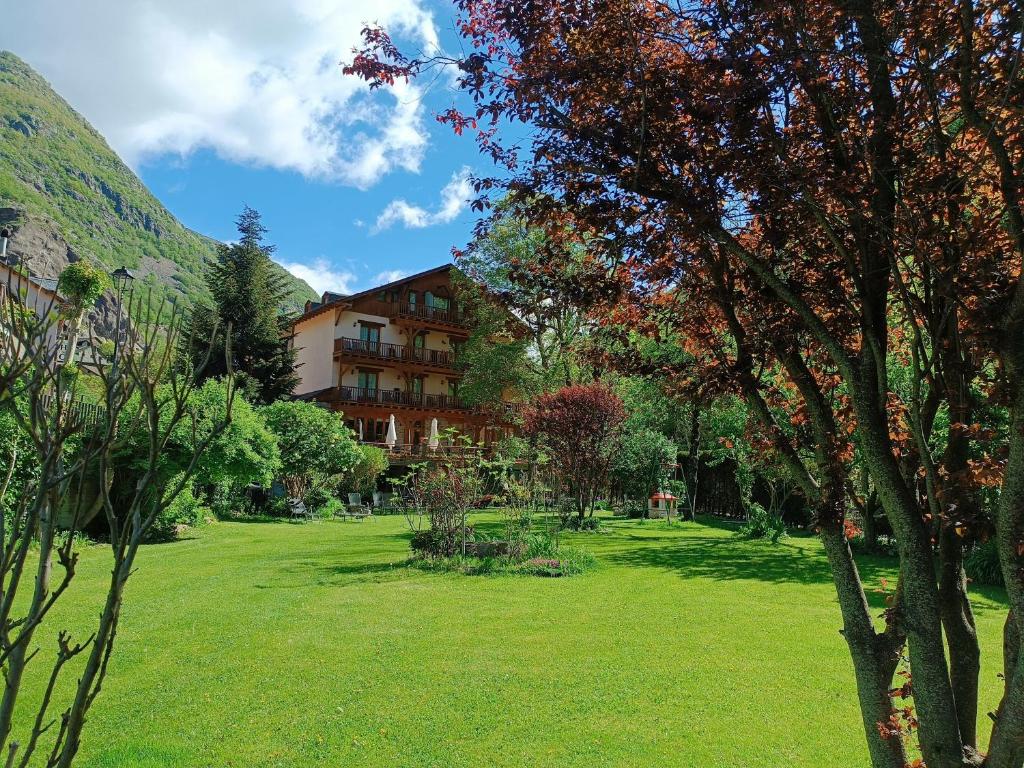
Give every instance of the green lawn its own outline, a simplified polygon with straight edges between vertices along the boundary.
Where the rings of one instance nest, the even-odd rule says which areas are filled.
[[[571,537],[598,555],[598,568],[574,578],[474,577],[427,573],[402,566],[408,550],[402,518],[384,518],[360,523],[220,523],[199,531],[189,540],[145,548],[130,586],[111,672],[87,728],[80,764],[89,768],[136,766],[387,766],[581,766],[865,766],[867,762],[834,593],[816,540],[795,537],[777,545],[739,540],[730,531],[698,524],[611,522],[607,533]],[[95,615],[107,573],[106,552],[90,546],[74,589],[46,629],[62,624],[84,631]],[[983,670],[983,712],[994,707],[1000,686],[993,666],[1000,643],[1001,596],[993,591],[975,602],[988,665]],[[873,560],[862,567],[869,585],[891,575],[889,562]]]

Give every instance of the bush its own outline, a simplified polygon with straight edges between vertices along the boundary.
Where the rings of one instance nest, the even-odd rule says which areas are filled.
[[[597,517],[587,517],[583,518],[571,517],[565,521],[565,527],[570,530],[582,532],[600,532],[601,528],[601,519]]]
[[[648,513],[647,499],[627,499],[624,504],[624,511],[627,517],[631,519],[642,519],[647,517]]]
[[[377,488],[377,479],[389,468],[389,461],[387,453],[381,448],[371,445],[357,445],[360,455],[360,460],[352,469],[345,479],[343,486],[346,492],[356,492],[369,497]]]
[[[349,472],[358,465],[363,456],[350,431],[344,424],[340,414],[326,410],[313,403],[302,401],[279,401],[263,408],[261,412],[268,426],[277,438],[280,450],[282,480],[288,495],[305,500],[315,485],[327,478],[335,478]]]
[[[984,542],[976,543],[964,561],[964,566],[967,575],[975,584],[993,586],[1004,586],[1004,582],[994,538]]]
[[[331,497],[322,505],[315,508],[315,514],[319,517],[325,519],[336,517],[344,511],[345,506],[337,497]]]
[[[780,516],[771,513],[758,503],[753,502],[748,505],[748,519],[738,531],[738,534],[750,539],[769,539],[773,544],[778,542],[780,538],[786,536],[785,526]]]
[[[175,539],[180,533],[183,528],[198,526],[205,522],[207,510],[196,496],[193,483],[189,482],[182,491],[154,522],[147,535],[147,541],[169,541]],[[173,478],[172,485],[178,483],[178,478]]]

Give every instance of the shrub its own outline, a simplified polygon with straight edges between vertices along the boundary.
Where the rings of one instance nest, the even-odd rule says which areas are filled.
[[[339,413],[332,412],[306,401],[279,401],[260,409],[268,426],[277,438],[281,457],[281,480],[289,496],[304,499],[314,486],[328,478],[336,478],[351,471],[363,457],[349,430],[345,426]]]
[[[204,524],[207,510],[195,494],[194,483],[190,482],[164,511],[157,518],[147,534],[147,541],[170,541],[177,537],[183,528],[196,526]],[[172,484],[178,483],[179,478],[173,478]]]
[[[1004,586],[1004,582],[994,538],[984,542],[976,543],[964,561],[964,566],[967,575],[975,584],[993,586]]]
[[[325,502],[322,506],[315,508],[315,514],[319,517],[326,519],[338,516],[345,509],[345,505],[336,497],[332,497]]]
[[[786,535],[785,526],[780,516],[770,513],[762,506],[755,502],[751,502],[748,507],[748,518],[738,531],[739,535],[752,539],[764,538],[770,540],[773,544]]]
[[[624,505],[624,511],[628,518],[633,519],[642,519],[647,517],[648,511],[647,500],[627,499]]]
[[[601,519],[596,517],[579,518],[577,517],[571,517],[566,520],[566,527],[570,530],[585,532],[599,532],[601,529]]]
[[[573,507],[576,516],[583,518],[588,510],[592,512],[596,496],[606,482],[613,457],[618,447],[621,426],[626,416],[622,400],[608,387],[600,382],[588,385],[568,386],[556,392],[541,395],[525,413],[524,426],[526,434],[543,438],[551,453],[552,467]]]
[[[248,485],[269,486],[280,466],[280,457],[277,441],[259,412],[237,392],[232,405],[231,420],[221,434],[216,437],[202,454],[196,466],[194,477],[196,489],[209,489],[206,500],[219,515],[227,511],[235,512],[243,489]],[[190,395],[188,403],[191,418],[181,423],[173,430],[165,464],[165,470],[169,476],[183,471],[195,450],[226,417],[227,385],[224,380],[210,379]]]
[[[345,490],[369,496],[377,489],[377,480],[389,468],[389,461],[387,453],[381,448],[371,445],[357,445],[360,455],[359,462],[354,466],[343,482]]]

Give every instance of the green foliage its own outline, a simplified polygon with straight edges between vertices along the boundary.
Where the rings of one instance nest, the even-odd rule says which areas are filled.
[[[231,420],[226,429],[212,441],[200,458],[194,477],[197,486],[222,486],[238,492],[250,483],[268,487],[280,469],[281,461],[276,438],[265,423],[261,414],[241,394],[236,394],[232,406]],[[180,424],[173,434],[169,458],[175,469],[181,469],[180,464],[190,458],[197,445],[209,437],[215,425],[226,417],[228,386],[224,380],[210,379],[192,394],[189,403],[192,419],[187,423]]]
[[[148,283],[154,288],[154,302],[167,295],[203,300],[208,294],[202,279],[205,265],[214,257],[216,242],[185,228],[152,195],[133,172],[110,149],[103,137],[50,88],[49,84],[18,57],[8,52],[0,52],[0,206],[16,206],[26,212],[19,221],[6,220],[5,224],[32,219],[53,222],[77,254],[90,254],[107,272],[121,266],[143,272],[150,271]],[[309,287],[275,264],[274,272],[287,286],[283,309],[296,310],[315,295]]]
[[[633,499],[646,499],[653,493],[661,488],[669,476],[677,457],[677,446],[660,432],[648,429],[640,429],[633,431],[627,431],[622,438],[621,444],[613,459],[612,472],[613,479],[626,497]]]
[[[219,246],[217,257],[208,269],[206,280],[214,304],[196,306],[191,314],[189,331],[184,340],[183,357],[198,367],[212,348],[212,354],[203,370],[204,377],[226,375],[228,363],[224,343],[229,342],[232,368],[242,387],[253,399],[266,404],[290,394],[298,380],[294,370],[296,351],[290,348],[286,334],[286,319],[279,315],[278,308],[284,299],[285,285],[273,270],[272,254],[275,248],[262,242],[266,231],[261,223],[259,213],[246,206],[236,222],[240,238],[236,244]]]
[[[335,478],[351,471],[363,457],[349,429],[345,426],[340,413],[332,412],[307,401],[278,401],[262,408],[261,412],[269,428],[276,436],[280,452],[282,480],[290,496],[304,498],[314,485],[328,478]]]
[[[481,322],[481,332],[475,335],[482,343],[466,345],[470,364],[466,374],[470,392],[494,390],[502,386],[520,391],[526,395],[589,380],[592,374],[579,353],[587,336],[583,314],[563,288],[572,284],[585,259],[585,244],[569,236],[554,242],[543,229],[529,226],[506,201],[497,206],[498,215],[485,232],[460,259],[460,266],[472,281],[468,286],[456,285],[474,311],[474,321]],[[563,282],[546,280],[554,274],[536,268],[550,260],[554,249],[570,268]],[[485,341],[489,337],[500,341],[489,350]],[[491,383],[485,378],[488,371],[496,377]]]
[[[781,517],[766,510],[759,504],[751,501],[748,506],[748,517],[744,524],[737,531],[738,535],[751,539],[769,539],[773,545],[786,535],[786,529]]]
[[[565,527],[569,530],[581,532],[600,532],[601,528],[601,519],[595,516],[591,517],[580,518],[576,516],[565,518]]]
[[[107,272],[88,261],[83,260],[68,265],[62,272],[58,280],[58,290],[66,300],[65,311],[70,316],[78,317],[96,302],[103,293],[111,287],[111,279]]]
[[[193,476],[181,498],[165,512],[159,524],[158,538],[166,538],[176,529],[202,519],[208,508],[219,516],[236,511],[242,502],[242,493],[249,484],[269,486],[280,467],[280,458],[275,437],[265,425],[260,413],[236,392],[232,406],[232,418],[225,429],[211,441],[199,458]],[[187,404],[189,415],[170,432],[170,438],[161,458],[157,488],[171,489],[188,466],[197,447],[209,438],[215,428],[226,416],[228,390],[225,381],[210,379],[191,394]],[[118,456],[112,497],[124,496],[134,487],[144,462],[144,453],[147,439],[145,422],[138,422]],[[162,416],[165,422],[170,418],[166,408]],[[158,396],[170,398],[170,393],[158,393]]]
[[[998,556],[995,538],[975,544],[965,559],[964,566],[966,574],[972,582],[980,585],[997,586],[1001,587],[1005,584]]]
[[[388,470],[389,462],[387,452],[376,446],[364,444],[357,446],[360,454],[360,460],[352,469],[343,482],[343,486],[347,491],[356,492],[365,495],[370,495],[376,490],[378,477]]]
[[[6,493],[0,500],[0,512],[5,518],[10,515],[21,501],[23,489],[38,475],[39,468],[34,456],[33,447],[28,436],[19,425],[11,409],[15,407],[25,409],[25,403],[8,401],[0,405],[0,486],[11,472],[11,479]]]
[[[521,575],[554,577],[578,575],[593,568],[598,563],[593,554],[584,549],[559,544],[556,538],[545,534],[530,535],[527,540],[527,545],[519,556],[496,556],[474,557],[455,553],[437,556],[438,548],[443,545],[439,531],[426,530],[415,532],[411,544],[413,551],[423,556],[410,561],[415,567],[433,572],[458,573],[466,575]]]
[[[182,491],[164,511],[158,517],[149,531],[147,537],[148,541],[167,541],[175,539],[182,529],[198,526],[205,522],[207,509],[202,503],[195,491],[194,481],[187,483]],[[180,478],[176,477],[170,481],[175,482]]]

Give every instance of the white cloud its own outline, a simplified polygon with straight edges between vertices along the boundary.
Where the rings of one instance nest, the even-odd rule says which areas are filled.
[[[403,270],[396,269],[394,270],[386,270],[376,275],[373,280],[375,285],[380,285],[390,283],[401,279],[407,276],[409,273]]]
[[[377,233],[399,223],[407,228],[416,229],[454,221],[466,206],[472,193],[472,186],[470,180],[471,168],[464,166],[456,172],[441,191],[439,206],[432,212],[422,207],[410,203],[403,199],[392,200],[379,215],[371,231]]]
[[[376,20],[397,34],[411,50],[438,50],[437,28],[422,0],[375,0],[371,8],[352,0],[251,0],[244,4],[199,0],[155,2],[37,0],[7,4],[0,32],[0,45],[23,57],[51,81],[60,93],[102,132],[116,151],[135,165],[158,153],[186,154],[208,147],[229,160],[294,171],[367,188],[394,168],[418,172],[428,139],[420,88],[403,83],[373,96],[359,79],[343,76],[339,62],[350,57],[364,23]]]
[[[354,292],[353,283],[357,279],[355,274],[342,270],[335,270],[325,258],[320,258],[315,260],[311,266],[297,262],[280,262],[282,266],[292,274],[308,283],[316,293],[322,295],[325,291],[329,291],[342,294],[350,294]]]

